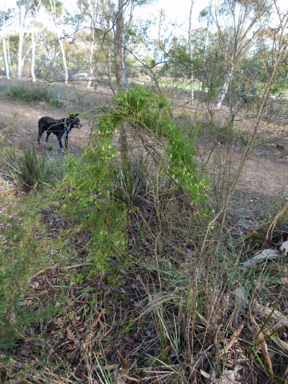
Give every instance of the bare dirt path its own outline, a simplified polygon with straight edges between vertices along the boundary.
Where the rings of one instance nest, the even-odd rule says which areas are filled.
[[[37,144],[38,128],[38,120],[43,116],[49,116],[55,118],[61,118],[65,117],[65,109],[52,109],[46,106],[45,104],[37,106],[24,105],[23,103],[11,101],[7,101],[0,98],[0,127],[2,128],[0,131],[0,139],[6,137],[7,141],[11,143],[14,142],[16,143],[22,140],[26,140],[30,141],[36,145]],[[69,136],[69,148],[73,154],[79,153],[80,149],[86,146],[89,140],[90,129],[86,121],[81,119],[82,126],[80,130],[74,129],[71,132]],[[49,138],[49,142],[58,146],[56,136],[52,134]],[[41,139],[43,143],[45,140],[45,132]],[[74,113],[75,111],[69,110],[68,113]]]
[[[0,140],[4,140],[5,136],[7,143],[16,143],[27,140],[37,145],[37,140],[38,130],[37,123],[40,117],[45,116],[50,116],[54,118],[63,118],[65,115],[65,109],[52,109],[45,104],[41,105],[33,106],[0,98]],[[282,191],[288,191],[287,185],[288,175],[288,165],[286,161],[277,161],[273,158],[258,157],[254,155],[249,158],[246,163],[238,187],[238,191],[254,196],[272,196]],[[82,118],[81,122],[84,126],[79,130],[73,129],[69,136],[69,148],[73,154],[79,154],[80,149],[86,146],[89,141],[90,128],[87,122]],[[58,146],[56,138],[52,134],[48,141]],[[236,165],[240,158],[236,153],[235,158]],[[45,139],[43,134],[42,143]],[[68,113],[78,111],[72,110]]]

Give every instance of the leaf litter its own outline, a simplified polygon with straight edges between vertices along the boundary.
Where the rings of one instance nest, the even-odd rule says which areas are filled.
[[[176,284],[177,279],[195,278],[195,284],[203,284],[205,273],[191,272],[198,253],[189,249],[190,263],[179,255],[180,274],[171,280],[172,268],[171,260],[163,253],[155,266],[152,242],[141,243],[141,252],[145,264],[139,261],[133,264],[133,270],[120,267],[115,257],[111,265],[112,276],[108,271],[99,271],[89,276],[86,268],[91,262],[86,258],[87,252],[85,248],[90,239],[89,232],[78,230],[68,239],[63,239],[64,246],[72,245],[75,251],[69,262],[59,263],[53,253],[51,259],[54,264],[40,270],[32,276],[29,282],[30,291],[21,304],[27,310],[36,311],[51,304],[55,311],[50,318],[31,324],[27,333],[22,335],[13,347],[9,361],[1,364],[0,370],[3,382],[13,382],[18,371],[23,382],[33,382],[32,377],[40,383],[75,382],[88,383],[107,379],[112,383],[153,382],[170,383],[177,378],[188,383],[190,377],[197,378],[197,382],[226,383],[252,383],[251,374],[256,368],[256,359],[263,357],[262,362],[270,372],[285,377],[286,357],[270,357],[270,349],[275,347],[274,339],[286,351],[287,330],[286,291],[280,280],[271,281],[267,286],[261,279],[265,265],[274,261],[265,251],[265,257],[245,266],[245,268],[256,268],[254,274],[256,281],[254,291],[248,290],[244,281],[231,291],[223,286],[214,291],[197,290],[210,302],[209,295],[213,300],[225,303],[222,310],[212,304],[208,318],[197,306],[192,317],[187,316],[189,301],[190,283],[182,287]],[[51,207],[42,211],[41,218],[46,225],[46,238],[55,238],[67,224],[62,216]],[[193,365],[189,359],[187,343],[186,332],[193,328]],[[131,244],[139,243],[139,233],[131,227],[127,232]],[[181,247],[181,238],[176,236],[170,251],[174,258],[176,248]],[[215,367],[208,363],[218,348],[218,360]],[[282,290],[281,301],[274,293],[276,288]],[[257,371],[257,376],[265,382],[265,373]],[[255,342],[255,352],[251,355],[250,344]],[[84,278],[76,280],[74,271]],[[175,320],[167,321],[169,317]]]

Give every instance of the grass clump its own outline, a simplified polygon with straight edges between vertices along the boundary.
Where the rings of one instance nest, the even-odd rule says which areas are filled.
[[[20,84],[16,84],[11,86],[9,91],[7,92],[7,96],[10,98],[18,99],[18,100],[27,102],[36,101],[42,101],[49,102],[50,100],[50,96],[48,91],[47,88],[42,87],[33,85]]]
[[[50,105],[54,108],[61,108],[63,106],[63,102],[57,99],[51,99],[50,101]]]
[[[44,158],[39,158],[36,153],[35,148],[32,146],[26,145],[21,153],[22,154],[17,154],[14,147],[10,148],[6,148],[2,150],[0,161],[1,172],[5,179],[9,179],[15,183],[19,188],[23,188],[27,190],[34,188],[40,187],[44,180],[45,164]]]
[[[135,155],[133,153],[130,159],[129,157],[126,169],[118,168],[116,172],[117,173],[115,183],[114,181],[115,193],[115,198],[126,203],[128,207],[132,206],[136,206],[146,195],[149,182],[148,162],[147,158],[142,155]]]

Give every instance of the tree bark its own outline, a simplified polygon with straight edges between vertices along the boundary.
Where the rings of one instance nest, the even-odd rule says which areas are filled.
[[[218,96],[216,103],[216,108],[221,108],[223,102],[228,90],[231,80],[233,77],[234,71],[232,66],[231,68],[227,75],[226,75],[224,83]]]
[[[205,58],[208,46],[209,35],[209,31],[211,16],[211,14],[212,0],[210,0],[209,5],[209,11],[208,15],[207,28],[205,40],[204,51],[204,66],[205,64]],[[201,93],[202,89],[202,79],[199,84],[199,90]]]
[[[7,60],[6,40],[5,33],[5,28],[4,30],[5,24],[5,4],[4,2],[3,17],[2,25],[3,27],[3,49],[4,63],[6,75],[7,83],[9,80],[9,66]]]
[[[19,12],[19,34],[18,53],[18,59],[17,78],[19,80],[21,80],[22,76],[22,50],[23,46],[24,32],[22,24],[22,6],[20,0],[18,4]]]
[[[116,18],[116,30],[114,38],[115,62],[115,73],[117,88],[118,92],[122,91],[123,87],[122,81],[123,65],[123,26],[124,22],[123,13],[123,0],[118,0],[118,10]],[[120,133],[120,138],[119,140],[120,144],[120,148],[122,167],[125,168],[127,167],[127,156],[128,148],[127,137],[124,123],[119,129]]]
[[[34,34],[35,26],[35,16],[33,19],[33,23],[31,37],[32,50],[31,51],[31,73],[32,81],[34,82],[36,81],[35,72],[35,38]]]
[[[115,64],[115,73],[117,88],[118,92],[122,90],[123,87],[122,82],[123,56],[123,4],[123,0],[118,0],[118,11],[116,17],[116,30],[114,38],[114,42]]]
[[[94,69],[93,61],[94,47],[95,42],[93,37],[93,41],[92,39],[90,47],[89,65],[89,78],[88,82],[87,87],[90,87],[92,82]],[[92,29],[92,33],[93,35],[93,31]]]
[[[65,75],[65,82],[66,86],[68,84],[68,80],[69,76],[68,71],[66,60],[65,52],[63,42],[61,38],[62,37],[58,37],[58,41],[60,46],[62,57],[64,69]]]
[[[189,25],[188,38],[189,54],[191,70],[190,75],[190,81],[191,99],[191,105],[194,99],[194,78],[192,66],[192,46],[191,41],[192,23],[192,15],[194,3],[195,0],[191,0],[191,4],[189,16]]]
[[[7,59],[7,54],[6,43],[6,39],[4,33],[3,36],[3,50],[4,62],[5,66],[6,74],[7,79],[9,79],[9,67]]]

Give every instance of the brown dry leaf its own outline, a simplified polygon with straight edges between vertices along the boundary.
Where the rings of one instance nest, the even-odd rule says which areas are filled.
[[[70,330],[68,326],[66,330],[67,331],[67,335],[68,339],[72,341],[76,344],[76,340],[75,336],[71,330]]]
[[[236,329],[233,334],[230,338],[230,342],[228,344],[220,353],[220,355],[225,354],[226,354],[233,345],[237,340],[242,330],[246,323],[247,322],[242,322]]]
[[[255,340],[259,345],[263,354],[265,359],[268,366],[269,371],[273,374],[273,369],[272,364],[268,351],[267,343],[266,343],[264,335],[261,331],[260,333],[260,328],[253,316],[251,315],[251,319],[257,330],[257,332],[255,332]]]
[[[273,315],[272,313],[271,318],[277,321],[276,327],[278,327],[282,325],[287,326],[288,326],[288,317],[283,314],[278,310],[274,310]],[[254,311],[258,312],[262,315],[266,317],[268,317],[271,313],[273,310],[273,308],[267,306],[265,307],[256,302],[254,307],[253,310]]]

